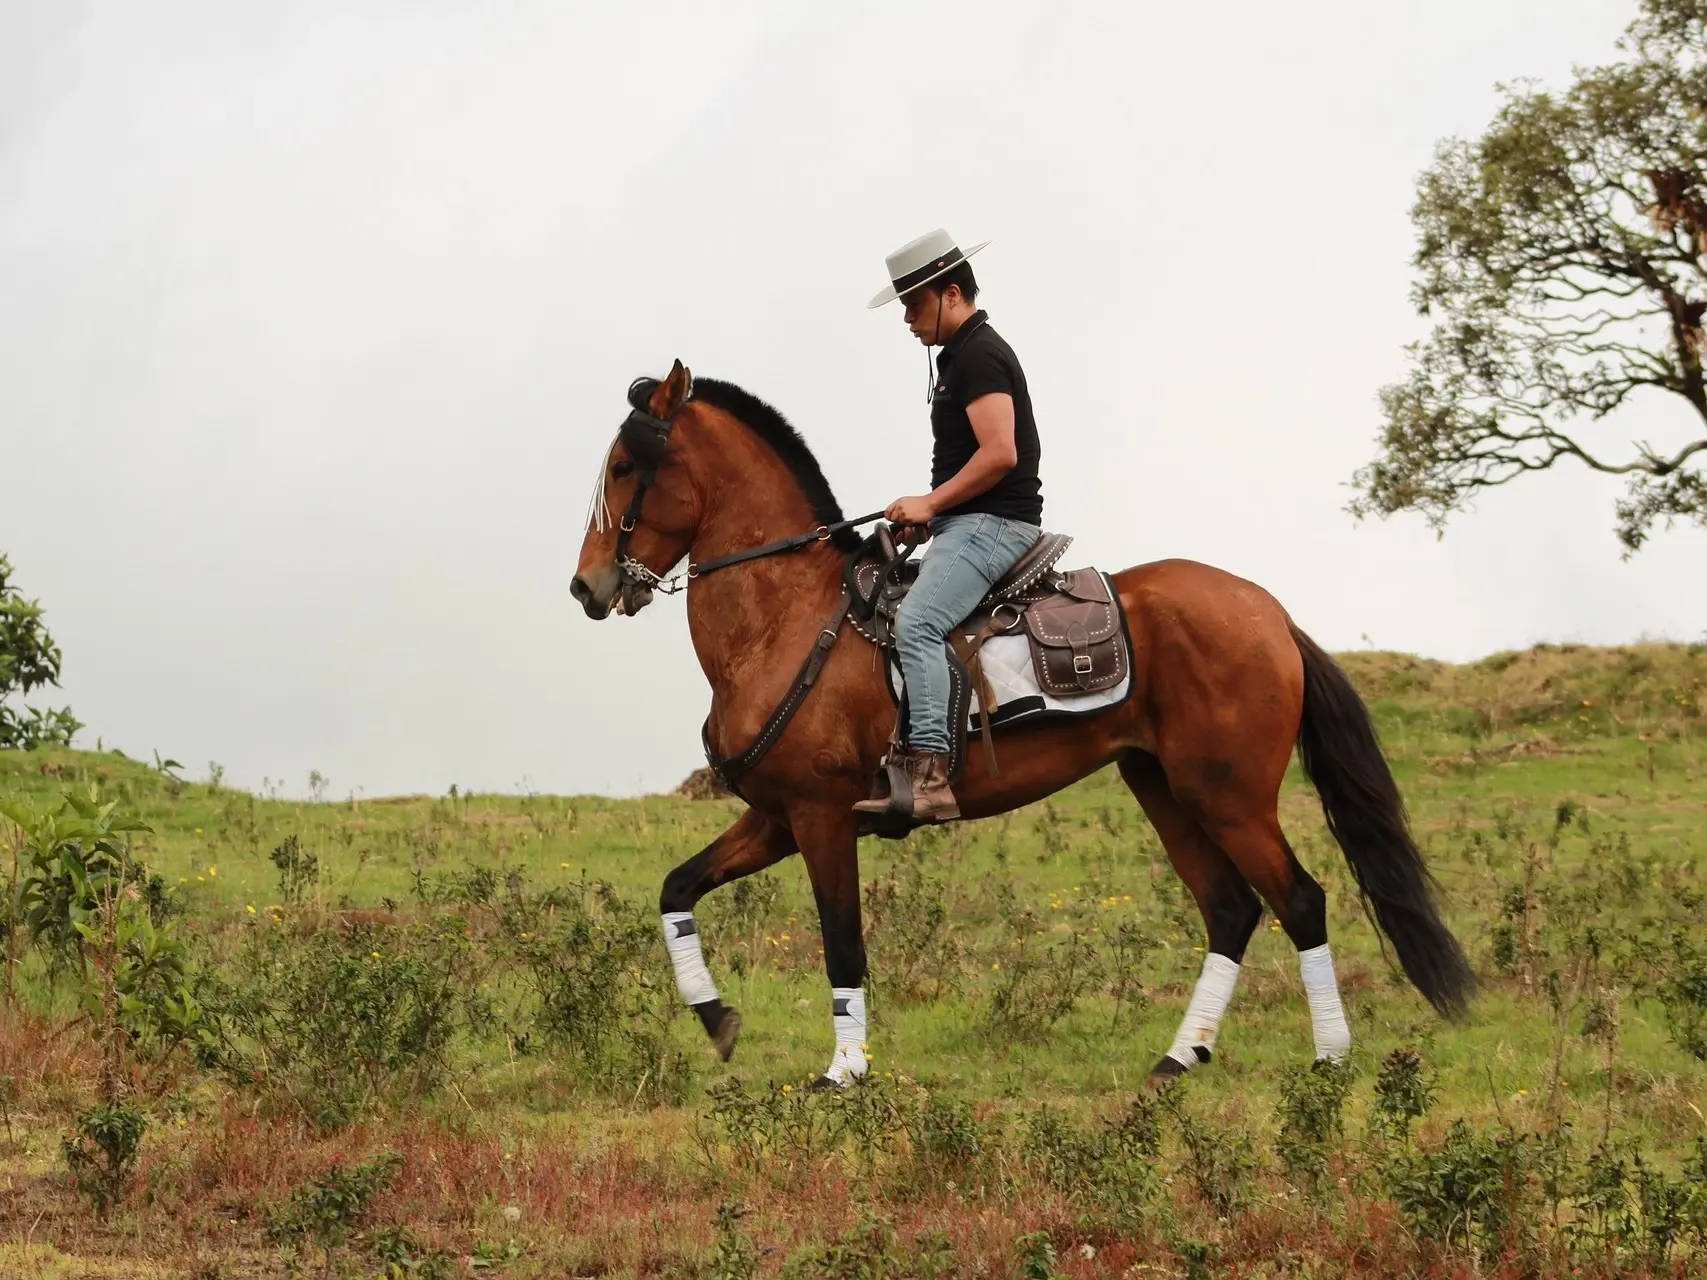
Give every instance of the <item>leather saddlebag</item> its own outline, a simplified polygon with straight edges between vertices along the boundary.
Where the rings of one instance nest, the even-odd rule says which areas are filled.
[[[1129,662],[1119,605],[1112,597],[1106,578],[1096,569],[1080,569],[1061,574],[1061,593],[1034,603],[1025,610],[1025,623],[1039,685],[1049,694],[1062,697],[1100,692],[1118,685],[1128,674]]]

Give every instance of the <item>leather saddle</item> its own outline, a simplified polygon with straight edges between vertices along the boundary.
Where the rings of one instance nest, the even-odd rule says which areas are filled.
[[[1103,574],[1093,567],[1059,572],[1056,567],[1073,541],[1070,536],[1045,532],[949,636],[952,723],[964,723],[974,688],[979,698],[980,728],[992,774],[996,769],[989,721],[996,708],[979,665],[979,649],[994,636],[1022,634],[1027,638],[1038,685],[1046,694],[1063,699],[1104,692],[1128,677],[1130,661],[1121,608]],[[887,527],[880,526],[848,563],[847,582],[853,601],[849,616],[855,629],[894,662],[895,629],[900,609],[918,576],[919,564],[910,558],[917,544],[897,543]],[[963,770],[963,735],[956,735],[950,778],[957,781]]]

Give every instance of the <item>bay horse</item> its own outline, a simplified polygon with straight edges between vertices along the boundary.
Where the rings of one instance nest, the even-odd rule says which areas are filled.
[[[725,833],[665,877],[659,903],[678,987],[726,1061],[735,1047],[740,1015],[719,1000],[691,913],[704,894],[798,852],[804,859],[819,915],[837,1045],[819,1086],[844,1084],[867,1070],[857,814],[892,732],[896,711],[867,642],[845,634],[844,565],[858,543],[804,440],[775,409],[730,383],[693,378],[679,360],[664,380],[641,379],[630,388],[631,411],[603,463],[571,591],[591,619],[638,612],[660,590],[678,587],[662,575],[688,557],[686,604],[692,642],[713,694],[704,740],[713,762],[762,749],[738,786],[749,808]],[[1112,574],[1132,644],[1132,695],[1098,714],[1006,730],[999,777],[971,756],[955,792],[963,819],[985,818],[1035,802],[1112,763],[1137,799],[1202,913],[1209,941],[1204,966],[1174,1043],[1150,1071],[1153,1084],[1206,1062],[1265,902],[1299,952],[1318,1059],[1342,1057],[1351,1045],[1328,946],[1324,891],[1295,858],[1277,818],[1278,793],[1295,746],[1372,916],[1416,989],[1443,1015],[1462,1013],[1475,985],[1465,954],[1438,915],[1430,878],[1366,707],[1342,670],[1261,587],[1205,564],[1167,559]],[[777,707],[792,702],[779,732]]]

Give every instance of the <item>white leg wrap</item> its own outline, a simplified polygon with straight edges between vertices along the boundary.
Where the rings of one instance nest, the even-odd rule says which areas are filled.
[[[1312,1017],[1316,1059],[1336,1059],[1345,1057],[1351,1048],[1351,1035],[1342,1005],[1329,946],[1325,944],[1299,953],[1301,974]]]
[[[673,966],[678,992],[688,1005],[697,1005],[717,998],[716,987],[704,961],[700,938],[691,912],[666,912],[662,917],[666,945]]]
[[[1220,1022],[1232,998],[1241,966],[1225,956],[1212,952],[1207,955],[1193,995],[1173,1043],[1166,1055],[1188,1068],[1196,1066],[1212,1051]],[[1204,1051],[1201,1056],[1195,1051],[1200,1048]]]
[[[852,1079],[865,1074],[868,1068],[866,1048],[867,1036],[867,1014],[863,988],[832,988],[833,1018],[837,1046],[832,1061],[824,1075],[838,1085],[846,1084]]]

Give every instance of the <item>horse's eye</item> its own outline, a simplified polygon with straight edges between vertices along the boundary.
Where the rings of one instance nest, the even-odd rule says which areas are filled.
[[[614,463],[612,467],[613,478],[621,479],[633,474],[634,466],[632,462],[625,460],[621,460]]]

